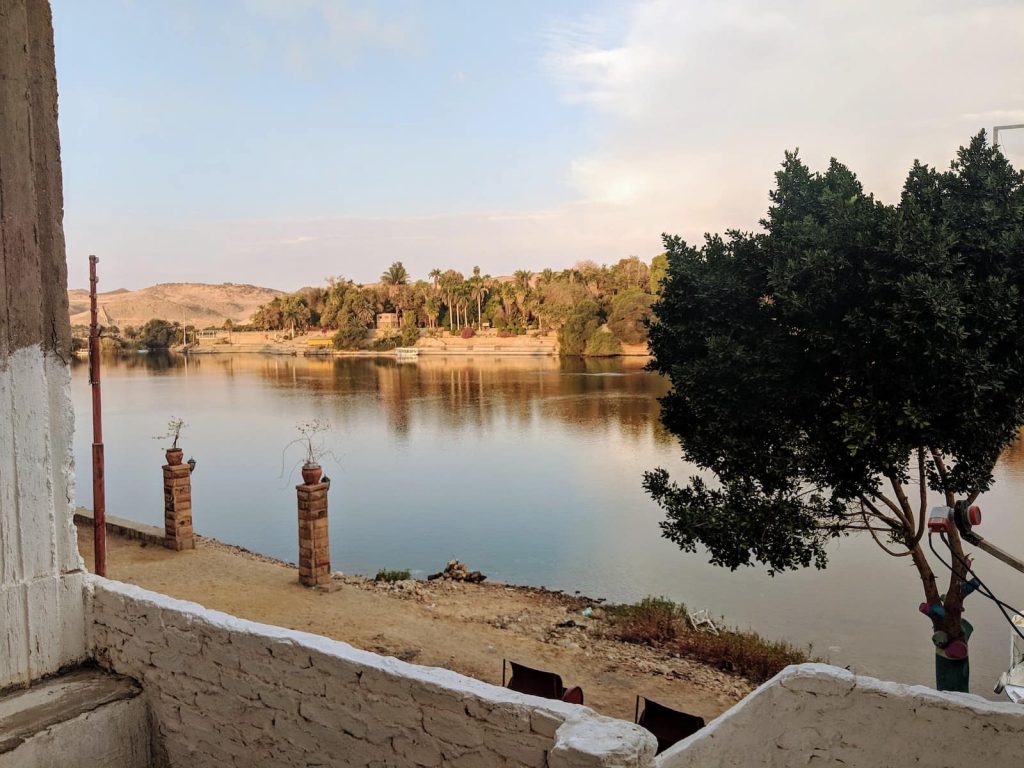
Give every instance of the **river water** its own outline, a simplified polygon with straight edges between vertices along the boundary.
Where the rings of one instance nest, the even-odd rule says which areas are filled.
[[[297,558],[295,495],[301,451],[284,447],[295,438],[297,421],[324,418],[333,425],[323,442],[333,455],[322,462],[331,478],[330,521],[332,568],[371,575],[381,568],[408,568],[421,578],[456,557],[495,580],[568,590],[619,601],[660,594],[725,617],[732,624],[813,648],[811,653],[861,673],[912,683],[931,684],[934,675],[929,623],[917,613],[921,585],[908,558],[890,559],[869,540],[851,536],[833,544],[829,568],[769,576],[759,568],[730,571],[709,565],[705,553],[685,554],[660,536],[661,511],[640,488],[643,470],[663,465],[680,481],[694,471],[681,460],[676,442],[658,423],[658,400],[667,384],[634,360],[587,361],[546,358],[424,358],[408,363],[386,358],[326,359],[247,355],[192,357],[141,355],[104,359],[103,381],[108,513],[162,526],[162,434],[171,415],[187,420],[180,445],[198,461],[192,484],[196,532],[285,560]],[[1024,553],[1024,449],[1006,453],[998,466],[996,487],[979,501],[985,512],[982,534],[1012,552]],[[976,627],[971,649],[973,689],[986,696],[1008,660],[1008,626],[994,607],[976,595],[967,602],[967,616]],[[77,503],[90,507],[90,408],[87,365],[76,360],[72,376],[76,418]],[[993,590],[1010,604],[1024,602],[1024,578],[979,552],[977,570]]]

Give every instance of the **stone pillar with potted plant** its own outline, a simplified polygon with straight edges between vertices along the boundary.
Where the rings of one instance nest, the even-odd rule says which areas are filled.
[[[288,445],[302,444],[305,453],[301,470],[303,483],[296,486],[297,493],[299,565],[299,582],[306,586],[316,586],[330,583],[330,557],[328,515],[328,491],[330,483],[322,474],[320,459],[327,452],[316,441],[316,435],[328,430],[330,425],[320,420],[301,422],[298,426],[301,436]]]
[[[165,546],[175,550],[193,549],[195,545],[192,518],[192,500],[191,479],[192,463],[182,463],[183,451],[177,444],[185,424],[184,420],[174,417],[168,423],[168,432],[156,439],[171,439],[171,446],[165,450],[166,463],[163,468],[165,511]]]

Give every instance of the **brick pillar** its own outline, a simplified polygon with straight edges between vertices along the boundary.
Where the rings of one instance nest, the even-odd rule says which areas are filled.
[[[329,549],[327,492],[328,484],[321,483],[313,485],[296,485],[297,495],[299,539],[299,582],[306,586],[313,586],[329,583],[331,570]]]
[[[193,533],[192,518],[190,467],[185,463],[177,465],[163,465],[165,509],[165,546],[175,550],[194,549],[195,545]]]

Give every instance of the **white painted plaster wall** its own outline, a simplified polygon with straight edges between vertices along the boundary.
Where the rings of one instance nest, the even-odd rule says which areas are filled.
[[[167,765],[200,768],[207,766],[451,766],[457,768],[639,768],[652,765],[654,737],[631,723],[603,717],[586,708],[519,694],[440,669],[423,667],[372,654],[326,638],[246,621],[121,583],[90,577],[91,596],[87,604],[91,649],[102,664],[141,681],[154,724],[156,756]]]
[[[928,688],[879,681],[826,665],[811,664],[789,667],[696,734],[656,758],[657,768],[754,767],[785,768],[791,766],[840,765],[846,768],[872,768],[921,765],[930,768],[1010,768],[1024,765],[1024,707],[1009,703],[993,702],[968,694],[941,693]]]
[[[72,520],[73,463],[71,445],[73,414],[69,393],[70,375],[67,364],[36,345],[16,350],[5,360],[0,360],[0,689],[48,674],[86,657],[82,565],[78,552]]]

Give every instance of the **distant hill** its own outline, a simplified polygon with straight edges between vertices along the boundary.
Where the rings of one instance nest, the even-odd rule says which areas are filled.
[[[277,290],[249,285],[228,283],[216,285],[199,283],[165,283],[134,291],[119,289],[99,294],[98,298],[100,323],[104,325],[139,326],[154,318],[187,323],[197,327],[220,326],[229,318],[236,323],[246,323],[261,305],[282,294]],[[89,321],[89,295],[86,289],[73,289],[68,292],[72,325],[87,325]]]

